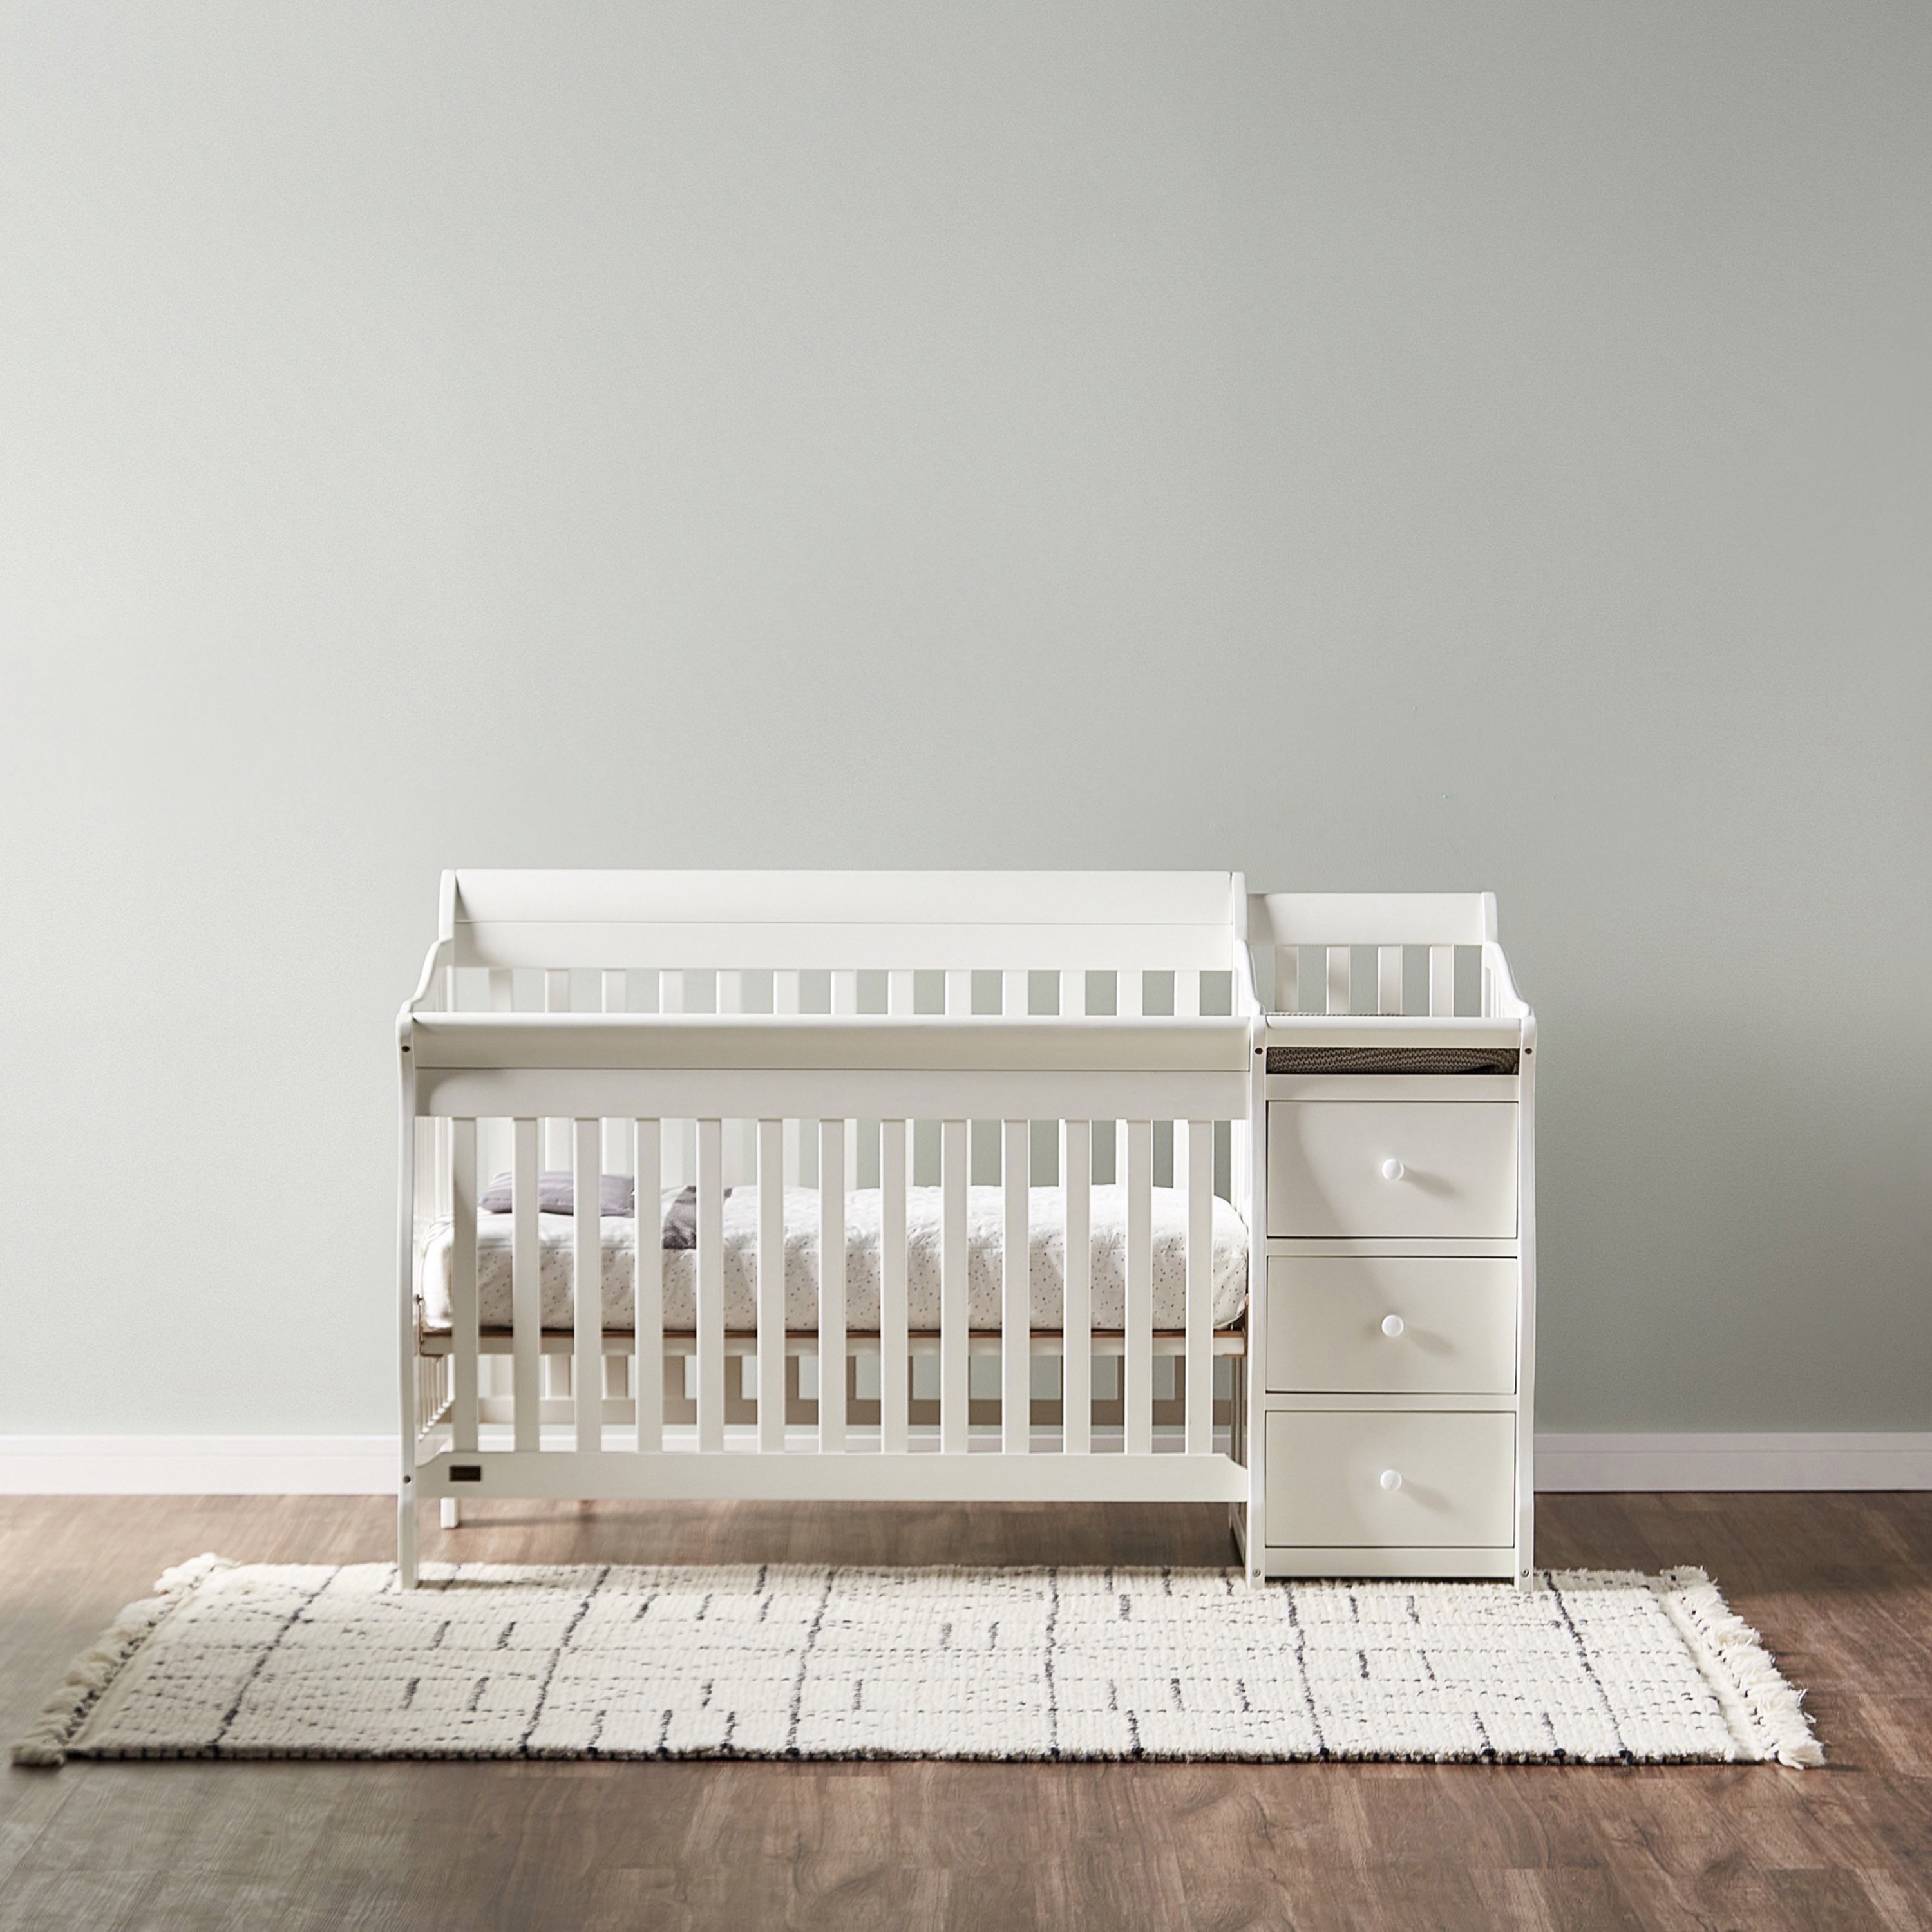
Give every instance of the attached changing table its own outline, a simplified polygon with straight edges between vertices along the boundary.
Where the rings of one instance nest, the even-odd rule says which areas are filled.
[[[1264,1010],[1256,1034],[1256,1198],[1266,1203],[1253,1234],[1248,1342],[1258,1414],[1250,1426],[1251,1495],[1244,1533],[1258,1519],[1262,1571],[1268,1576],[1496,1576],[1527,1582],[1533,1566],[1532,1432],[1534,1352],[1534,1015],[1516,994],[1498,940],[1492,896],[1252,896],[1248,929]]]

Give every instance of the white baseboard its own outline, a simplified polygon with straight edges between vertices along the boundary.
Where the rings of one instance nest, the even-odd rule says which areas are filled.
[[[1932,1432],[1874,1432],[1538,1435],[1535,1442],[1535,1484],[1538,1492],[1874,1490],[1932,1489]]]
[[[387,1495],[394,1490],[398,1448],[392,1436],[369,1436],[162,1437],[0,1435],[0,1494]],[[1790,1433],[1539,1435],[1536,1442],[1536,1481],[1539,1492],[1932,1490],[1932,1432]]]

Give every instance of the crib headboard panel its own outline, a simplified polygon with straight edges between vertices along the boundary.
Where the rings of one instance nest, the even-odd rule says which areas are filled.
[[[1227,970],[1231,940],[1246,915],[1246,893],[1238,876],[1223,872],[463,872],[446,875],[444,932],[458,967],[858,970],[1078,969]]]

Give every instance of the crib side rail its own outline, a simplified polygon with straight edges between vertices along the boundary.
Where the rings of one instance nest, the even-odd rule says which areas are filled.
[[[712,1095],[725,1072],[741,1072],[748,1117],[712,1100],[696,1115],[694,1429],[673,1444],[652,1372],[663,1359],[664,1254],[646,1232],[672,1109],[654,1102],[621,1120],[585,1098],[610,1078],[648,1083],[682,1078],[680,1070],[408,1069],[409,1105],[450,1143],[448,1386],[438,1414],[418,1418],[414,1478],[424,1496],[579,1495],[954,1496],[1238,1500],[1240,1472],[1214,1443],[1214,1210],[1217,1130],[1246,1110],[1246,1022],[1228,1021],[1243,1048],[1234,1064],[1183,1070],[1048,1070],[1055,1109],[1035,1112],[1013,1084],[1025,1070],[842,1069],[784,1070],[709,1070]],[[573,1168],[571,1474],[560,1474],[542,1432],[550,1414],[538,1391],[547,1342],[538,1318],[536,1186],[539,1114],[528,1112],[534,1078],[563,1083],[544,1090],[544,1111],[569,1098]],[[512,1441],[487,1440],[478,1292],[480,1124],[507,1118],[514,1145],[510,1230]],[[938,1127],[941,1222],[936,1430],[930,1441],[912,1441],[908,1360],[920,1352],[908,1312],[906,1200],[920,1120]],[[727,1363],[748,1338],[727,1336],[722,1220],[725,1133],[746,1118],[758,1155],[755,1361],[738,1400],[755,1394],[756,1426],[727,1432]],[[997,1446],[971,1417],[988,1399],[970,1372],[969,1136],[974,1118],[998,1120],[1001,1220]],[[809,1101],[802,1119],[818,1143],[821,1262],[815,1328],[790,1331],[784,1304],[784,1124],[777,1096]],[[844,1158],[854,1082],[863,1087],[881,1192],[878,1328],[852,1334],[841,1234],[850,1175]],[[640,1210],[630,1258],[634,1339],[616,1350],[604,1333],[599,1180],[613,1129],[626,1145]],[[1064,1301],[1058,1328],[1035,1331],[1030,1307],[1032,1190],[1043,1120],[1054,1122],[1054,1174],[1064,1218]],[[1118,1338],[1094,1333],[1089,1238],[1097,1145],[1124,1188],[1124,1313]],[[1184,1310],[1180,1334],[1156,1340],[1152,1218],[1157,1133],[1184,1206]],[[819,1362],[816,1439],[801,1446],[784,1424],[785,1361],[803,1342]],[[1120,1357],[1120,1447],[1096,1454],[1088,1378],[1112,1343]],[[1031,1420],[1037,1360],[1045,1352],[1061,1362],[1060,1430],[1041,1455]],[[861,1355],[876,1360],[878,1420],[856,1432],[848,1416],[846,1367]],[[1185,1416],[1178,1441],[1154,1439],[1156,1356],[1178,1358],[1174,1394]],[[986,1077],[1004,1080],[1005,1109],[986,1114]],[[611,1358],[628,1360],[628,1384],[614,1391],[603,1378]],[[969,1457],[970,1480],[946,1466]],[[752,1460],[784,1466],[747,1474]],[[635,1085],[632,1095],[684,1090]]]

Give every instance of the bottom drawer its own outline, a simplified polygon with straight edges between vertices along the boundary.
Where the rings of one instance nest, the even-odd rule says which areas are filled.
[[[1265,1533],[1269,1546],[1508,1546],[1514,1540],[1514,1415],[1510,1412],[1276,1412],[1266,1418]]]

